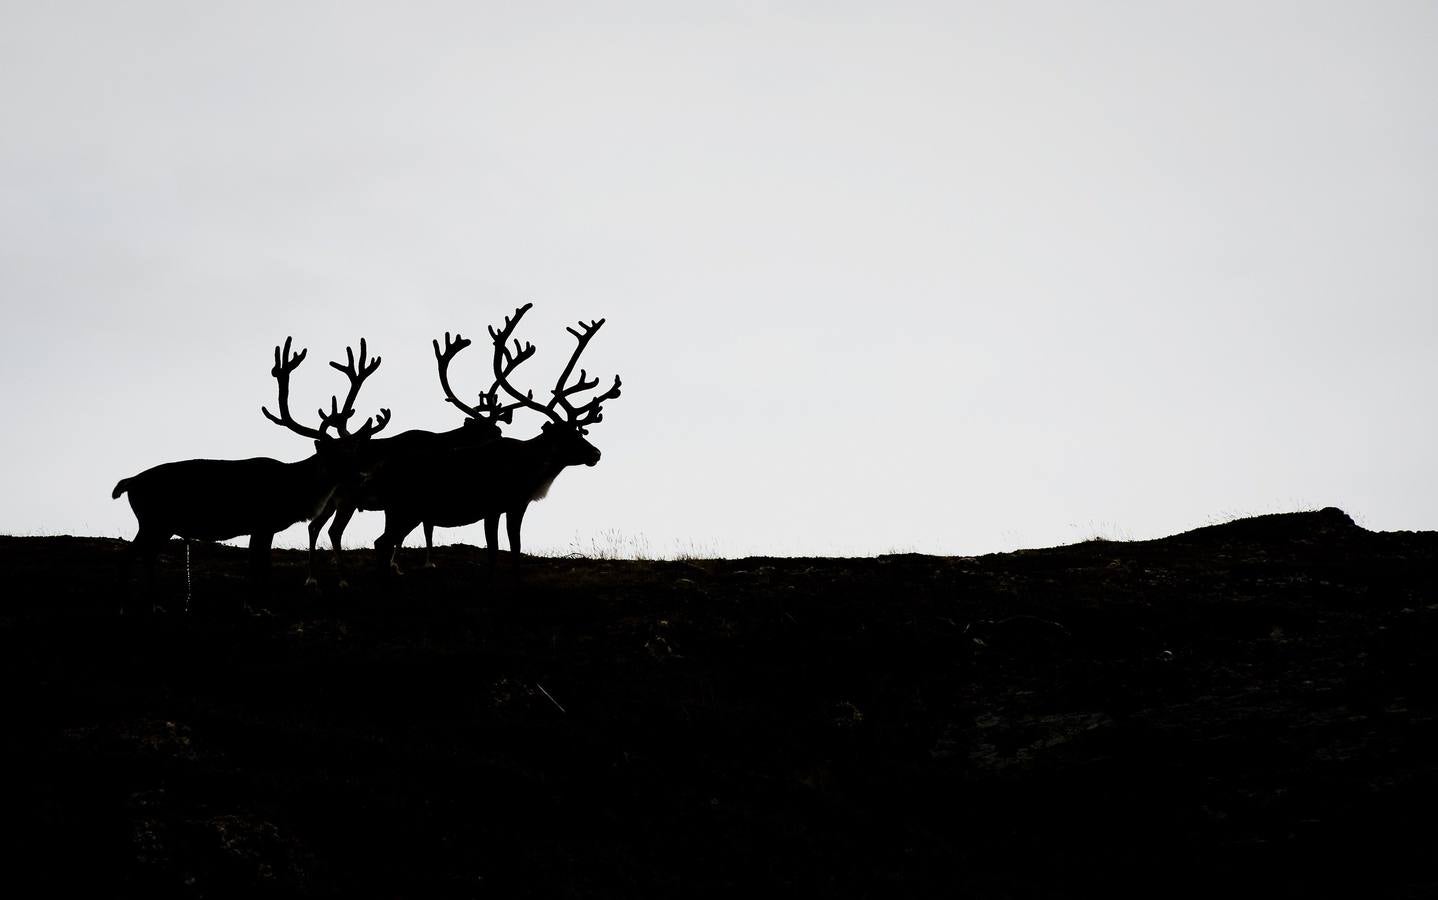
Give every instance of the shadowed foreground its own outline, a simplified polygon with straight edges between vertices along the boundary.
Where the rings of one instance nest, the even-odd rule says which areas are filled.
[[[1150,543],[1096,543],[983,557],[683,562],[533,560],[522,587],[485,585],[479,549],[457,546],[387,587],[370,582],[368,553],[356,553],[357,588],[303,592],[303,553],[277,551],[273,597],[251,596],[244,549],[197,546],[194,615],[118,619],[113,574],[124,543],[86,538],[0,538],[0,558],[10,581],[0,617],[0,689],[8,846],[4,879],[110,886],[108,893],[172,896],[695,896],[772,883],[809,896],[1078,896],[1125,887],[1167,897],[1225,886],[1241,894],[1435,896],[1438,843],[1438,534],[1364,532],[1337,510],[1244,520]],[[178,542],[165,561],[163,587],[183,596]],[[270,614],[239,615],[244,600]]]

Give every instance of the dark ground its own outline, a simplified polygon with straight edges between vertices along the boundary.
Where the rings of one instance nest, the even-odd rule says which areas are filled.
[[[534,559],[520,587],[486,584],[477,549],[457,546],[438,553],[439,570],[415,571],[385,588],[361,568],[354,590],[303,591],[302,553],[277,551],[273,596],[255,597],[245,578],[245,550],[198,546],[193,614],[119,618],[114,574],[124,543],[90,538],[0,538],[0,557],[10,585],[0,607],[5,882],[101,887],[100,896],[729,896],[766,884],[803,896],[1065,897],[1140,891],[1147,895],[1438,896],[1438,564],[1438,533],[1368,533],[1335,510],[1245,520],[1148,543],[1100,542],[994,556],[658,562]],[[182,597],[182,555],[176,542],[162,588]],[[237,613],[245,599],[269,614]]]

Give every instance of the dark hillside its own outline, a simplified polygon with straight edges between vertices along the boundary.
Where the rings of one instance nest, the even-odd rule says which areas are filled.
[[[1438,896],[1438,533],[1368,533],[1335,509],[1244,520],[1151,542],[1102,542],[973,558],[783,559],[683,562],[532,559],[521,585],[487,583],[475,547],[443,548],[437,568],[378,583],[366,553],[355,553],[356,588],[304,591],[302,552],[277,551],[273,591],[258,596],[247,583],[245,550],[196,546],[192,613],[122,618],[115,576],[125,543],[88,538],[0,538],[7,589],[0,605],[0,752],[7,781],[4,879],[148,897],[309,896],[723,897],[766,884],[803,896],[1081,897],[1118,890],[1149,895]],[[163,565],[164,592],[183,601],[183,554],[177,542]]]

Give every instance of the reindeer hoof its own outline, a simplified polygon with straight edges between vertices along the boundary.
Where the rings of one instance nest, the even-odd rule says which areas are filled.
[[[349,582],[341,577],[337,585],[339,589],[344,590],[349,588]]]
[[[319,583],[316,577],[310,574],[306,579],[304,584],[306,588],[319,589]]]
[[[394,575],[399,576],[404,574],[403,570],[399,566],[399,565],[391,562],[390,568],[390,572]]]
[[[428,569],[433,569],[438,567],[433,561],[428,561],[424,564],[423,568]]]

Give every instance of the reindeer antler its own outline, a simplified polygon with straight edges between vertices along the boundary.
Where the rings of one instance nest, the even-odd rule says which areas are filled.
[[[353,349],[346,346],[347,362],[343,364],[333,360],[328,365],[346,375],[351,384],[342,409],[336,409],[336,400],[332,396],[332,411],[328,418],[322,409],[319,416],[328,423],[332,422],[340,436],[348,436],[347,423],[354,412],[353,407],[363,383],[380,366],[381,358],[377,356],[371,361],[367,363],[367,341],[361,337],[359,359],[357,365]]]
[[[352,348],[347,348],[347,365],[331,362],[332,367],[346,374],[351,385],[342,409],[337,397],[331,396],[331,411],[327,413],[322,408],[317,411],[322,424],[318,430],[301,425],[293,419],[289,409],[289,376],[305,358],[307,349],[291,354],[292,337],[287,337],[283,347],[276,346],[271,375],[277,379],[279,416],[272,415],[264,406],[261,412],[271,421],[304,436],[317,440],[329,439],[328,430],[334,428],[339,438],[350,437],[346,424],[354,413],[353,406],[363,382],[376,370],[381,361],[379,356],[368,362],[366,340],[361,338],[359,360],[357,365]],[[388,425],[392,413],[387,409],[381,409],[378,421],[372,416],[353,437],[359,439],[368,438]]]
[[[382,430],[388,425],[391,418],[391,410],[387,408],[381,408],[378,415],[367,419],[353,437],[357,440],[365,440]]]
[[[479,410],[463,403],[452,390],[448,378],[448,366],[457,353],[471,345],[471,341],[456,333],[452,341],[449,331],[444,334],[444,348],[441,350],[438,340],[431,340],[437,361],[440,384],[446,396],[446,400],[473,418],[480,418]]]
[[[589,341],[604,323],[604,319],[578,323],[577,329],[572,327],[566,329],[577,339],[577,345],[558,379],[547,404],[541,404],[534,400],[532,391],[521,393],[508,382],[507,377],[514,367],[534,353],[534,347],[515,340],[513,353],[506,348],[519,321],[533,304],[526,304],[517,309],[513,317],[506,317],[503,329],[489,328],[495,346],[494,365],[496,384],[518,401],[512,408],[523,406],[542,412],[557,423],[569,423],[584,432],[585,427],[602,420],[602,402],[620,396],[621,381],[618,375],[609,390],[579,407],[574,406],[569,399],[571,395],[594,388],[600,383],[598,379],[589,379],[585,370],[581,368],[578,381],[572,385],[565,385]],[[562,409],[563,415],[556,411],[556,406]]]
[[[271,413],[267,408],[262,406],[262,413],[272,422],[287,428],[303,436],[318,440],[328,436],[324,433],[328,423],[318,430],[303,426],[293,419],[289,409],[289,376],[306,358],[307,349],[302,349],[297,353],[291,354],[292,336],[287,336],[282,349],[277,345],[274,350],[274,365],[271,371],[272,376],[277,380],[279,417]]]
[[[497,399],[496,387],[502,389],[517,401],[504,409],[511,410],[523,406],[543,413],[557,422],[563,421],[553,411],[534,400],[532,391],[522,393],[511,385],[507,378],[519,364],[534,355],[535,349],[531,343],[521,344],[516,338],[512,352],[506,347],[518,323],[533,304],[527,303],[517,309],[513,316],[505,318],[503,327],[497,330],[492,325],[488,329],[494,344],[493,369],[496,378],[490,393]]]
[[[443,351],[437,340],[432,341],[438,365],[440,381],[447,400],[472,418],[506,422],[512,421],[512,410],[519,407],[520,403],[505,405],[499,403],[498,398],[499,381],[492,384],[489,390],[480,394],[476,405],[470,406],[460,401],[450,386],[448,378],[448,366],[456,354],[472,344],[456,332],[453,338],[446,331]],[[532,346],[528,353],[513,359],[505,350],[506,363],[503,369],[505,377],[520,363],[534,352]]]
[[[605,323],[606,319],[598,319],[587,324],[582,321],[578,323],[578,330],[572,327],[565,329],[577,339],[577,346],[557,382],[548,406],[552,409],[557,405],[563,408],[568,420],[581,428],[602,421],[601,406],[602,402],[620,395],[621,380],[618,376],[609,390],[577,408],[570,403],[568,396],[598,386],[600,379],[587,380],[587,371],[581,368],[578,382],[569,386],[564,385],[590,340]]]
[[[602,394],[596,396],[582,406],[577,408],[570,417],[571,421],[583,431],[590,425],[596,424],[602,420],[602,402],[619,397],[621,393],[621,378],[616,374],[612,386]]]

